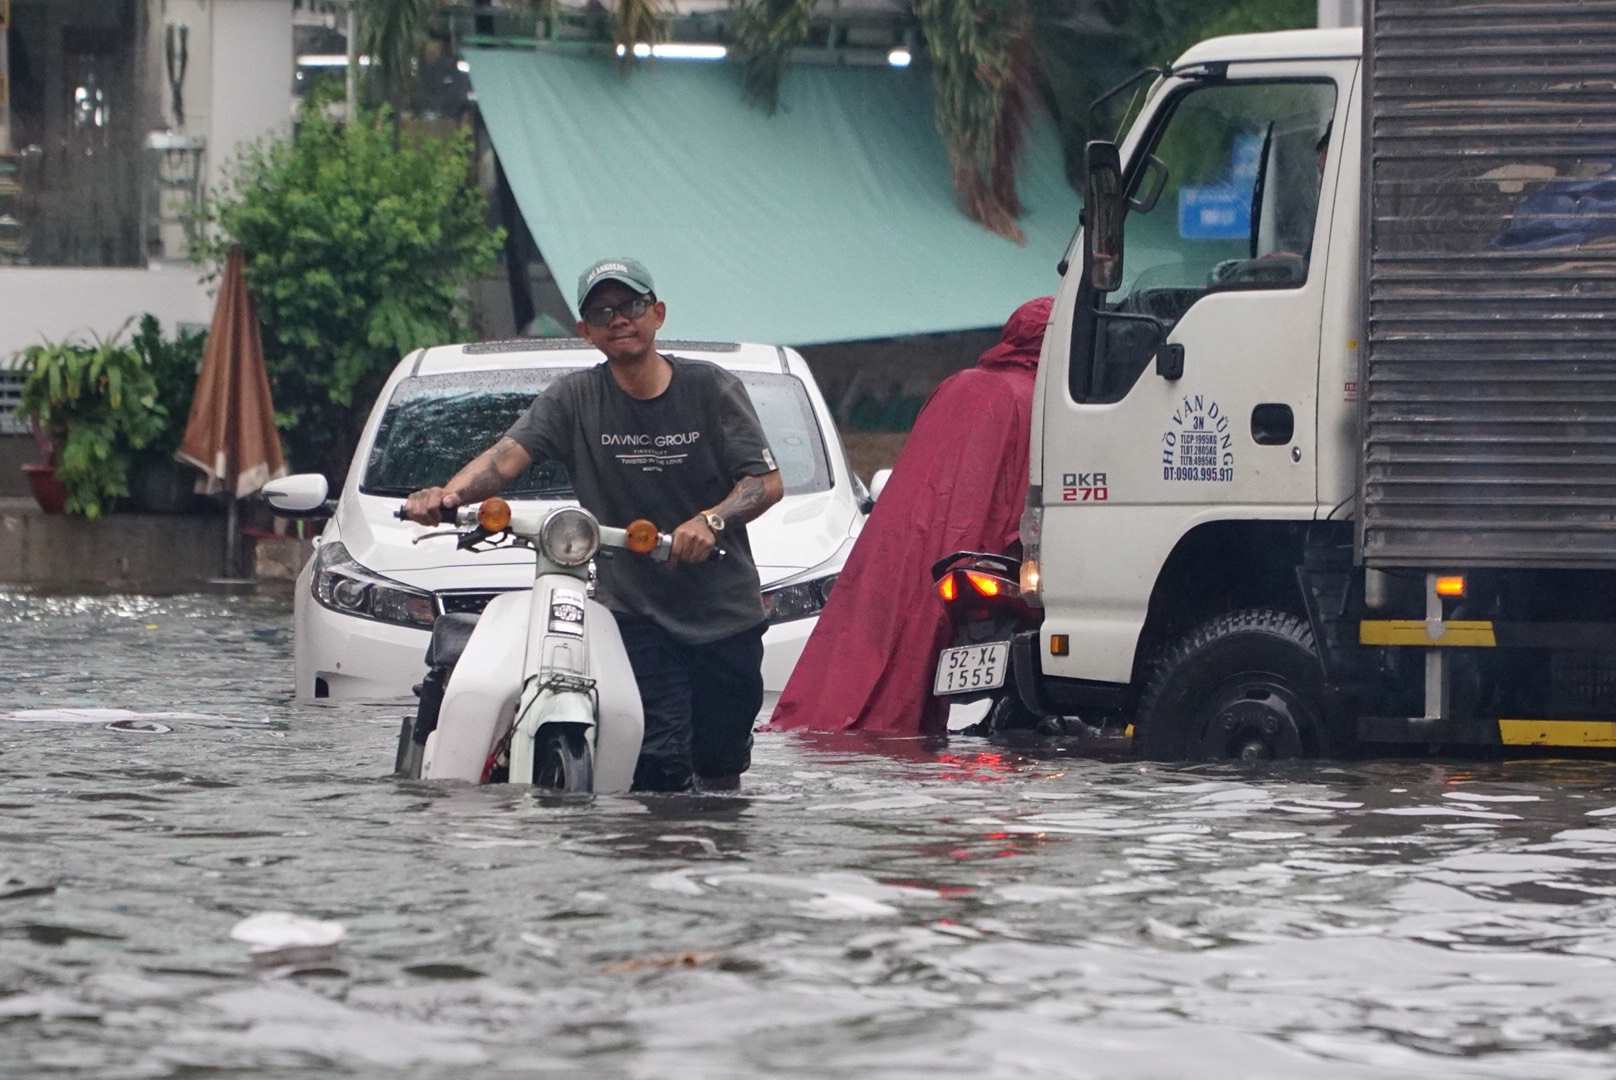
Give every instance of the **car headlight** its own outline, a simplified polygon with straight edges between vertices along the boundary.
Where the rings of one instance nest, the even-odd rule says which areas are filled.
[[[777,586],[762,592],[763,605],[768,622],[772,625],[816,616],[821,614],[839,574],[832,574]]]
[[[563,507],[550,512],[541,526],[539,539],[542,552],[553,562],[566,567],[576,567],[588,562],[598,550],[600,539],[598,523],[592,514],[578,507]]]
[[[329,541],[318,548],[311,588],[314,597],[322,606],[342,614],[388,623],[430,630],[437,616],[431,593],[410,588],[372,572],[353,559],[343,544]]]

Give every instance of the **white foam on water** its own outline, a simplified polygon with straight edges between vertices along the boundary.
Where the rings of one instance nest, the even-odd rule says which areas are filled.
[[[23,723],[89,724],[102,725],[115,723],[129,724],[159,721],[183,721],[192,720],[217,721],[224,718],[204,714],[170,711],[138,712],[126,709],[82,707],[74,708],[16,710],[0,714],[0,719]],[[137,730],[132,727],[123,730]]]

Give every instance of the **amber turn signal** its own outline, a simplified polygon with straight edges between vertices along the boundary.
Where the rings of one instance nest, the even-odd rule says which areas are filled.
[[[483,500],[478,509],[478,526],[488,533],[500,533],[509,527],[511,519],[511,508],[508,502],[502,498],[495,496]]]
[[[1463,598],[1466,590],[1466,581],[1462,575],[1452,575],[1436,577],[1435,590],[1437,595],[1446,598]]]
[[[939,596],[946,602],[952,602],[956,598],[957,590],[955,575],[951,573],[941,579],[937,584]]]
[[[656,549],[659,539],[659,531],[654,523],[645,519],[637,519],[629,524],[625,529],[626,537],[625,546],[630,552],[640,555],[648,555]]]

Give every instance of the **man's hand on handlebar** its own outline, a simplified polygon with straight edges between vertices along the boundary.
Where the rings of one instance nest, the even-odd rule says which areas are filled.
[[[413,493],[406,499],[401,516],[422,525],[437,525],[446,522],[453,522],[454,512],[461,504],[460,496],[442,487],[429,487]]]
[[[696,516],[678,526],[673,533],[669,563],[701,563],[711,558],[716,547],[716,535],[702,517]]]

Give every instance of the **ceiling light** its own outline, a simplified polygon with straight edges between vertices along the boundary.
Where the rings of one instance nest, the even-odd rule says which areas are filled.
[[[652,46],[651,53],[657,59],[723,60],[727,54],[726,46],[718,44],[664,43]]]

